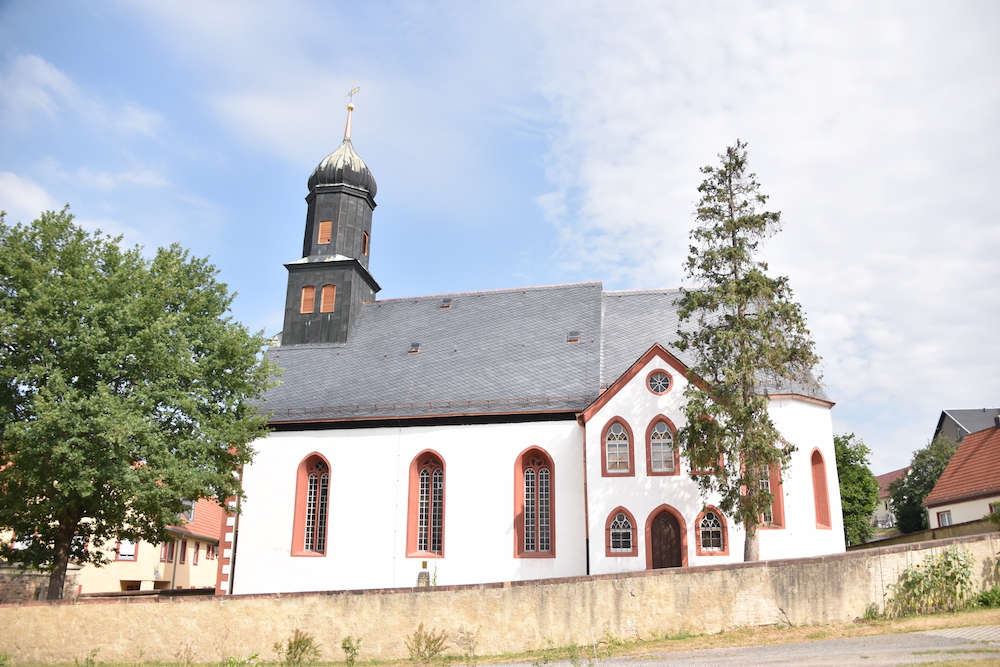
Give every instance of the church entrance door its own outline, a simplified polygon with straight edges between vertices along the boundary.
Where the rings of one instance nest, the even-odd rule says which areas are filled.
[[[650,548],[652,553],[651,564],[653,569],[673,567],[681,567],[682,563],[680,526],[675,516],[668,511],[664,510],[655,517],[652,523],[650,533]]]

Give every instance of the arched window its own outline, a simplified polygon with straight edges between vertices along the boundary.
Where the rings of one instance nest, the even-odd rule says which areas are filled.
[[[320,311],[322,313],[330,313],[334,311],[336,292],[336,285],[324,285],[321,290]]]
[[[825,464],[822,454],[818,449],[814,449],[811,456],[811,464],[816,522],[816,527],[822,529],[831,529],[832,525],[831,520],[830,507]]]
[[[298,469],[295,502],[292,552],[292,556],[322,556],[326,554],[327,546],[330,480],[329,465],[324,457],[314,453],[303,460]]]
[[[700,556],[712,556],[729,555],[729,546],[727,526],[724,515],[715,507],[707,506],[698,517],[695,525],[698,532],[696,542],[696,553]]]
[[[638,555],[634,518],[628,510],[620,507],[612,511],[608,517],[606,524],[606,557],[629,557]]]
[[[673,424],[666,416],[660,415],[652,420],[647,428],[646,439],[647,446],[646,451],[647,474],[655,476],[672,475],[678,475],[680,471],[680,459],[679,452],[675,446],[673,435],[675,429]]]
[[[780,465],[776,464],[764,470],[760,470],[758,475],[760,488],[765,491],[770,492],[773,496],[770,509],[761,516],[760,529],[784,528],[783,495],[783,490],[781,478]]]
[[[315,309],[315,286],[303,286],[301,293],[300,314],[306,314],[313,313]]]
[[[442,458],[437,453],[428,450],[415,457],[411,463],[410,471],[407,544],[407,557],[444,557],[444,512],[445,490],[445,470]]]
[[[617,418],[608,423],[602,435],[602,476],[634,476],[634,460],[632,444],[633,439],[631,430],[627,423]]]
[[[515,557],[555,557],[554,469],[550,458],[542,449],[532,448],[523,453],[518,459],[516,467],[515,494]]]

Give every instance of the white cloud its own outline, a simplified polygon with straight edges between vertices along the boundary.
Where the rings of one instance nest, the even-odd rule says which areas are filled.
[[[6,127],[22,131],[43,121],[47,124],[55,123],[63,116],[78,117],[89,125],[126,134],[154,136],[160,131],[162,124],[161,116],[134,103],[111,104],[82,89],[63,72],[38,55],[21,55],[12,58],[6,71],[0,73],[0,118]]]
[[[11,172],[3,171],[0,174],[0,209],[6,212],[6,222],[11,223],[21,222],[28,223],[36,219],[42,211],[55,210],[61,207],[44,188],[30,179]]]
[[[1000,294],[995,249],[1000,241],[1000,207],[991,193],[1000,176],[994,157],[1000,145],[995,119],[1000,116],[1000,89],[994,84],[1000,51],[995,38],[997,8],[971,3],[913,6],[842,3],[821,6],[792,3],[703,3],[681,6],[639,1],[624,7],[576,3],[551,6],[541,14],[546,43],[539,57],[539,84],[559,113],[561,126],[549,155],[549,176],[557,189],[538,203],[560,230],[568,270],[596,264],[604,278],[627,288],[678,285],[701,175],[696,171],[739,137],[750,142],[750,160],[775,208],[783,210],[787,228],[763,250],[774,272],[787,275],[811,318],[840,428],[856,428],[878,454],[877,463],[898,467],[928,438],[940,409],[997,403],[1000,362],[988,347],[1000,325]]]

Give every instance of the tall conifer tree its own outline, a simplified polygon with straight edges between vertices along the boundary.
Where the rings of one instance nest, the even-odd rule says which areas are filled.
[[[679,305],[680,326],[678,348],[693,354],[685,411],[687,423],[678,433],[679,442],[693,469],[705,472],[694,476],[704,493],[718,492],[721,497],[720,509],[746,529],[745,561],[759,559],[757,530],[770,511],[773,496],[766,481],[770,472],[785,464],[796,447],[781,436],[768,414],[768,391],[794,383],[816,384],[810,371],[818,361],[800,306],[793,301],[787,278],[766,276],[767,264],[756,259],[759,244],[780,229],[780,213],[763,210],[768,197],[760,193],[755,174],[747,174],[746,144],[739,141],[720,156],[721,165],[702,167],[705,179],[698,189],[701,195],[685,270],[699,288],[684,290]]]

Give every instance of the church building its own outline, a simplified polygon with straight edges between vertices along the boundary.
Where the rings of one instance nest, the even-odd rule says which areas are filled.
[[[678,290],[605,291],[601,282],[458,293],[378,301],[379,285],[368,270],[374,239],[375,179],[352,146],[350,106],[344,140],[310,175],[302,258],[289,262],[283,332],[268,354],[281,369],[280,384],[265,395],[272,433],[254,444],[258,455],[242,472],[246,498],[234,526],[236,548],[229,570],[230,593],[363,589],[510,581],[742,562],[744,531],[717,507],[718,499],[703,497],[673,439],[682,426],[686,369],[693,361],[675,349]],[[785,438],[798,447],[784,471],[772,470],[770,487],[776,498],[759,533],[761,560],[837,553],[845,550],[829,401],[821,390],[785,383],[769,390],[770,416]]]

